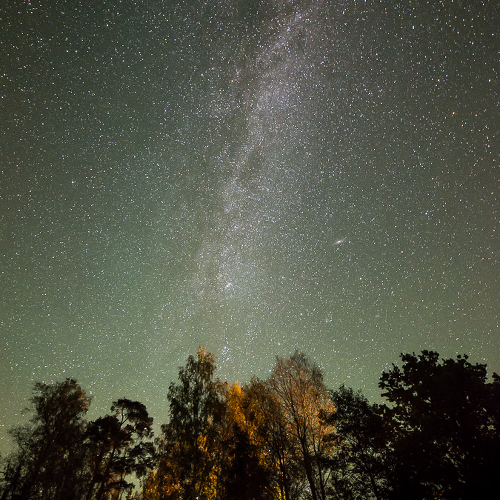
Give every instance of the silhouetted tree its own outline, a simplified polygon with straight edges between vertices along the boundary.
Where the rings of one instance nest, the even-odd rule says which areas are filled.
[[[144,475],[149,467],[153,465],[154,448],[152,443],[147,441],[152,435],[152,427],[153,419],[149,416],[146,408],[142,403],[125,399],[120,399],[112,404],[111,410],[114,414],[99,418],[89,424],[86,436],[86,442],[90,451],[89,464],[92,470],[92,476],[87,489],[87,500],[101,500],[108,497],[110,493],[118,496],[122,490],[132,489],[133,483],[127,482],[126,477],[131,474]]]
[[[401,355],[403,363],[402,369],[395,365],[381,376],[379,386],[384,390],[383,395],[393,404],[385,410],[385,415],[392,428],[392,435],[388,442],[393,458],[392,483],[392,498],[421,499],[484,499],[495,498],[498,493],[498,474],[500,463],[500,437],[499,426],[500,404],[500,381],[495,373],[493,383],[486,383],[486,365],[468,363],[467,356],[439,361],[439,353],[423,350],[421,355],[409,354]]]
[[[5,461],[1,500],[7,500],[19,498],[24,500],[41,499],[56,500],[70,498],[79,498],[85,479],[84,453],[82,449],[82,439],[85,423],[83,418],[89,407],[90,399],[74,379],[69,379],[54,384],[36,383],[31,401],[31,410],[35,413],[27,425],[14,428],[11,432],[17,448]]]
[[[328,413],[324,412],[322,416],[325,422],[333,426],[335,430],[330,437],[333,445],[332,454],[325,459],[332,472],[328,488],[329,498],[346,500],[357,499],[361,500],[373,498],[379,500],[386,497],[387,482],[385,475],[385,468],[387,464],[385,460],[385,438],[383,418],[362,394],[342,385],[339,389],[331,392],[331,397],[335,407],[334,411]]]

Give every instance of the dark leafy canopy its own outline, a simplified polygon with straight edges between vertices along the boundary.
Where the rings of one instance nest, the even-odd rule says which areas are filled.
[[[153,466],[151,459],[154,449],[153,444],[146,440],[152,437],[151,427],[153,419],[148,416],[145,406],[138,402],[122,399],[114,403],[112,409],[113,413],[89,423],[84,418],[91,400],[73,378],[54,384],[35,383],[32,405],[33,417],[28,425],[16,428],[12,432],[17,448],[4,462],[0,486],[0,500],[101,500],[119,497],[124,490],[130,490],[133,485],[125,479],[132,473],[140,475]]]
[[[102,417],[89,424],[86,436],[86,443],[91,451],[89,461],[92,468],[92,477],[90,481],[86,498],[100,500],[107,498],[108,493],[134,488],[134,484],[124,479],[133,472],[140,477],[153,465],[154,447],[152,443],[145,441],[153,436],[152,427],[153,419],[149,416],[145,406],[139,402],[126,399],[120,399],[112,404],[111,410],[113,414]]]
[[[472,365],[466,356],[443,360],[433,351],[402,355],[402,367],[395,365],[381,375],[380,384],[388,405],[372,405],[361,394],[343,386],[335,391],[327,391],[320,370],[301,353],[288,358],[278,358],[267,380],[254,379],[243,387],[236,383],[231,387],[215,378],[215,358],[201,348],[179,371],[179,380],[169,386],[170,418],[155,449],[150,439],[152,421],[142,403],[125,399],[114,401],[109,414],[90,422],[84,419],[91,400],[72,378],[55,384],[36,383],[31,401],[32,418],[28,424],[11,430],[17,449],[3,461],[0,477],[0,500],[121,500],[133,497],[131,475],[144,478],[142,500],[235,500],[306,500],[417,499],[464,500],[497,498],[497,479],[500,462],[500,379],[495,373],[488,383],[485,364]]]
[[[498,492],[497,480],[500,463],[500,437],[499,426],[500,404],[500,384],[496,374],[492,383],[486,381],[487,374],[485,365],[468,363],[467,356],[440,361],[437,352],[424,351],[420,355],[410,354],[402,355],[403,368],[393,365],[392,369],[382,374],[379,385],[384,390],[383,394],[393,405],[385,411],[386,421],[391,423],[392,434],[388,443],[392,451],[394,468],[392,474],[393,498],[421,499],[438,497],[449,499],[493,499]]]
[[[336,499],[381,499],[386,497],[388,489],[385,453],[386,445],[384,437],[384,423],[382,417],[374,406],[359,392],[355,392],[350,388],[342,386],[337,390],[331,392],[331,397],[336,409],[329,413],[323,412],[324,422],[328,423],[336,430],[330,437],[332,445],[332,453],[326,460],[332,472],[328,488],[329,498]]]
[[[31,400],[31,409],[34,415],[26,426],[14,428],[11,432],[17,448],[6,460],[4,468],[2,499],[21,498],[25,500],[49,498],[53,500],[71,498],[80,494],[85,457],[81,450],[82,439],[85,423],[83,418],[89,407],[90,399],[74,379],[69,379],[55,384],[35,383],[34,394]]]

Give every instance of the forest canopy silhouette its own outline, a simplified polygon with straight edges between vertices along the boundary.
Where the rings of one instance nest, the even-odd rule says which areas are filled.
[[[52,384],[39,382],[34,384],[29,423],[9,430],[15,446],[12,452],[1,461],[0,500],[108,500],[131,499],[156,500],[222,500],[433,499],[494,499],[500,462],[500,378],[495,372],[489,382],[485,364],[471,364],[466,355],[443,360],[433,351],[401,355],[401,361],[382,373],[379,384],[385,404],[372,404],[360,393],[343,385],[333,391],[325,386],[322,370],[305,355],[298,352],[286,359],[278,356],[267,380],[255,378],[245,384],[223,382],[217,377],[215,357],[201,347],[195,355],[190,355],[175,381],[168,387],[169,420],[161,426],[161,434],[154,439],[152,421],[144,404],[127,399],[113,401],[109,414],[90,422],[85,417],[92,400],[73,378]]]

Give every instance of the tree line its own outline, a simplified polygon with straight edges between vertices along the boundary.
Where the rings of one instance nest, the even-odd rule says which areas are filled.
[[[332,391],[326,387],[321,369],[300,352],[288,358],[277,357],[268,379],[253,378],[248,384],[222,382],[216,375],[215,357],[201,347],[179,370],[179,378],[168,387],[169,418],[153,441],[152,420],[142,403],[122,398],[112,403],[110,414],[90,422],[84,418],[92,400],[73,378],[53,384],[36,383],[31,401],[32,418],[28,424],[11,429],[16,449],[1,461],[0,500],[115,500],[128,499],[157,500],[233,500],[476,499],[496,498],[500,457],[500,378],[495,372],[488,382],[486,364],[471,364],[466,355],[444,360],[434,351],[401,355],[402,366],[394,364],[378,380],[385,404],[371,404],[360,392],[344,386]]]

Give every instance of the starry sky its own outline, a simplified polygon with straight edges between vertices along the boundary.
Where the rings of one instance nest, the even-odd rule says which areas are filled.
[[[5,430],[18,420],[34,382],[75,378],[94,398],[92,415],[102,415],[121,396],[142,401],[159,424],[167,420],[166,392],[187,357],[201,344],[216,355],[222,379],[245,382],[253,375],[266,377],[276,357],[303,351],[323,368],[328,387],[347,384],[376,399],[378,376],[402,353],[432,349],[447,357],[468,352],[472,362],[488,363],[489,372],[500,371],[500,340],[497,328],[495,129],[496,43],[495,1],[419,1],[133,0],[111,1],[13,0],[0,9],[0,247],[1,265],[0,354],[0,448],[6,446]]]

